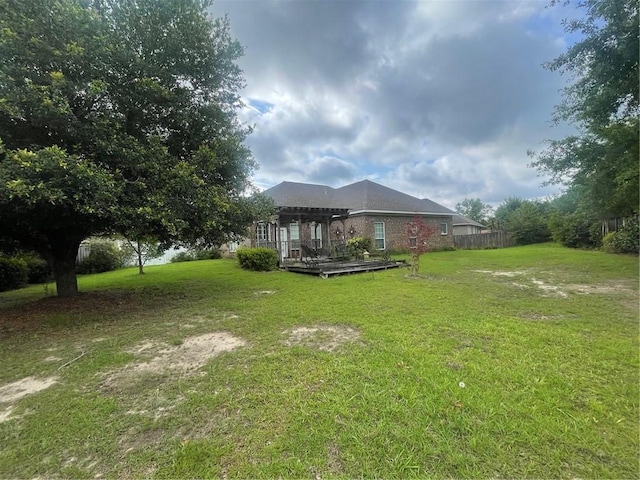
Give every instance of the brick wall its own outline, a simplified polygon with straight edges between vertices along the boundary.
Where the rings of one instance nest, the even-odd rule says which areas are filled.
[[[393,250],[399,250],[408,249],[407,224],[412,221],[413,216],[401,216],[383,215],[379,216],[364,215],[351,217],[345,221],[345,235],[348,240],[351,236],[348,232],[351,227],[356,230],[353,236],[359,236],[370,238],[374,243],[374,223],[379,222],[383,222],[385,227],[385,248]],[[453,237],[452,218],[449,216],[424,216],[420,218],[428,225],[433,225],[436,231],[429,240],[429,248],[448,247],[453,245]],[[441,223],[447,223],[447,235],[441,235],[440,229]],[[342,228],[342,222],[333,222],[331,229],[333,232],[338,225]]]

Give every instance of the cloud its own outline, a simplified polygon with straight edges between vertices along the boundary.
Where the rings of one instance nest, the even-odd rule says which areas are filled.
[[[230,2],[224,0],[214,3],[214,15],[229,13],[233,34],[246,48],[246,54],[240,61],[248,84],[243,93],[247,107],[241,113],[241,119],[256,127],[247,142],[260,166],[255,183],[266,188],[283,180],[304,181],[340,186],[366,177],[406,192],[453,206],[465,197],[478,197],[488,203],[498,203],[507,196],[539,197],[553,192],[539,187],[542,180],[528,165],[527,149],[539,149],[543,140],[555,136],[548,123],[564,80],[540,66],[558,55],[565,46],[558,29],[558,12],[536,1],[450,1],[446,2],[290,1]]]

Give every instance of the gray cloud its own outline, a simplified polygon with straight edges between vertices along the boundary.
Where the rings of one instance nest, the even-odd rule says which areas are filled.
[[[565,46],[554,28],[558,13],[535,1],[484,1],[480,2],[272,1],[236,2],[219,1],[214,4],[214,14],[229,13],[233,34],[246,46],[246,55],[240,60],[248,84],[244,92],[248,105],[241,118],[256,127],[247,142],[260,165],[255,182],[264,188],[284,180],[316,182],[337,186],[366,177],[415,195],[454,205],[466,196],[479,197],[486,202],[498,203],[507,196],[540,197],[554,190],[541,188],[537,172],[528,168],[527,149],[540,147],[541,141],[554,135],[547,124],[564,80],[541,68],[541,63],[558,55]]]

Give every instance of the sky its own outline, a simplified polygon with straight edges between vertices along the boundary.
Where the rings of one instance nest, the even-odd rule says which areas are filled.
[[[548,1],[492,0],[387,1],[379,0],[292,0],[217,0],[212,7],[214,16],[228,15],[232,34],[246,49],[239,61],[247,85],[241,92],[245,106],[239,113],[240,119],[255,128],[246,141],[258,165],[252,181],[261,190],[285,181],[325,184],[336,188],[365,178],[420,198],[429,198],[452,209],[465,198],[476,198],[495,206],[508,197],[543,198],[560,193],[561,186],[541,186],[545,179],[529,165],[528,150],[541,151],[546,140],[562,138],[571,132],[571,126],[552,124],[553,108],[561,101],[561,91],[570,79],[542,68],[544,62],[553,60],[575,40],[565,34],[561,19],[581,14],[573,5],[548,7]]]

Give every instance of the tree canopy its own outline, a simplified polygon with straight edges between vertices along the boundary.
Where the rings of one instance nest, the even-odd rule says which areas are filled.
[[[246,195],[255,163],[243,143],[250,129],[238,121],[236,113],[241,106],[239,91],[244,82],[236,62],[244,50],[230,35],[228,19],[212,19],[207,14],[208,1],[193,0],[0,0],[0,140],[0,234],[40,253],[52,264],[60,297],[76,294],[75,257],[79,243],[90,235],[118,233],[133,240],[152,237],[162,242],[220,244],[233,235],[242,233],[261,202]]]
[[[492,206],[488,204],[484,204],[479,198],[473,199],[465,198],[462,202],[458,203],[455,208],[458,213],[471,219],[483,224],[486,224],[489,216],[492,211]]]
[[[583,19],[564,22],[567,32],[582,34],[583,38],[554,60],[545,65],[550,70],[571,74],[573,81],[564,90],[563,101],[557,106],[554,120],[572,122],[578,128],[578,134],[550,142],[545,150],[535,155],[532,165],[551,176],[551,183],[564,183],[581,187],[601,216],[628,216],[638,212],[640,187],[638,166],[639,150],[639,106],[638,102],[639,54],[639,27],[638,2],[634,0],[586,0],[580,5],[587,10]]]

